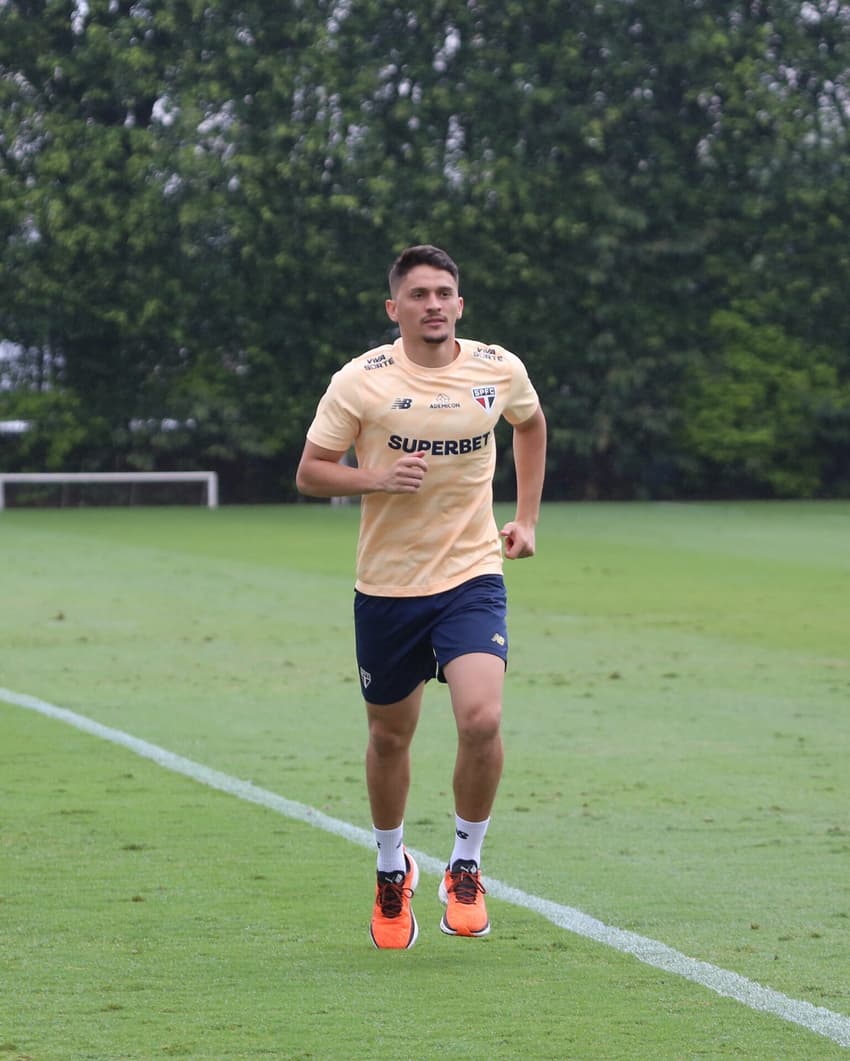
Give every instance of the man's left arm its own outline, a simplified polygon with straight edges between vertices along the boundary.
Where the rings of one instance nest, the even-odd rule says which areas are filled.
[[[507,523],[500,532],[504,542],[504,555],[507,560],[534,556],[535,549],[535,530],[538,520],[544,479],[547,437],[546,419],[539,404],[533,415],[513,428],[513,449],[517,489],[517,502],[515,518]]]

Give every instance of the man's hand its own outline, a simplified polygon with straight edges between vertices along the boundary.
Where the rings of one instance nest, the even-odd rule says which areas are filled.
[[[400,458],[382,476],[379,488],[382,492],[391,493],[414,493],[418,491],[423,483],[428,466],[424,458],[424,451]]]
[[[506,523],[500,533],[504,541],[504,554],[506,559],[515,559],[532,557],[535,552],[535,529],[533,525],[519,522],[515,520]]]

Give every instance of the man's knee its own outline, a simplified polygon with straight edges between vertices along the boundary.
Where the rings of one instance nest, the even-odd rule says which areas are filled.
[[[456,721],[459,740],[468,744],[485,745],[498,738],[500,732],[501,716],[501,704],[481,701],[462,708],[456,714]]]
[[[385,717],[375,716],[369,719],[368,730],[368,737],[370,746],[379,757],[390,757],[404,753],[409,749],[415,730],[415,720],[401,720],[389,714]]]

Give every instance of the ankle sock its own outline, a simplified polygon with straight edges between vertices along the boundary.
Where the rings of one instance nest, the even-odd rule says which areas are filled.
[[[455,842],[449,863],[450,867],[458,860],[473,861],[480,867],[482,845],[489,825],[490,819],[479,822],[470,822],[456,815],[455,830]]]
[[[392,872],[406,869],[403,845],[403,822],[398,828],[387,830],[382,830],[372,827],[377,847],[377,872]]]

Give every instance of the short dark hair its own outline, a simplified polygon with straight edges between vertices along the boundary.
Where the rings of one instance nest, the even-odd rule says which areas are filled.
[[[388,277],[391,296],[394,296],[403,278],[415,267],[421,265],[427,265],[437,269],[443,270],[451,274],[455,282],[459,287],[459,271],[457,265],[447,252],[433,245],[416,245],[407,248],[396,258],[389,271]]]

